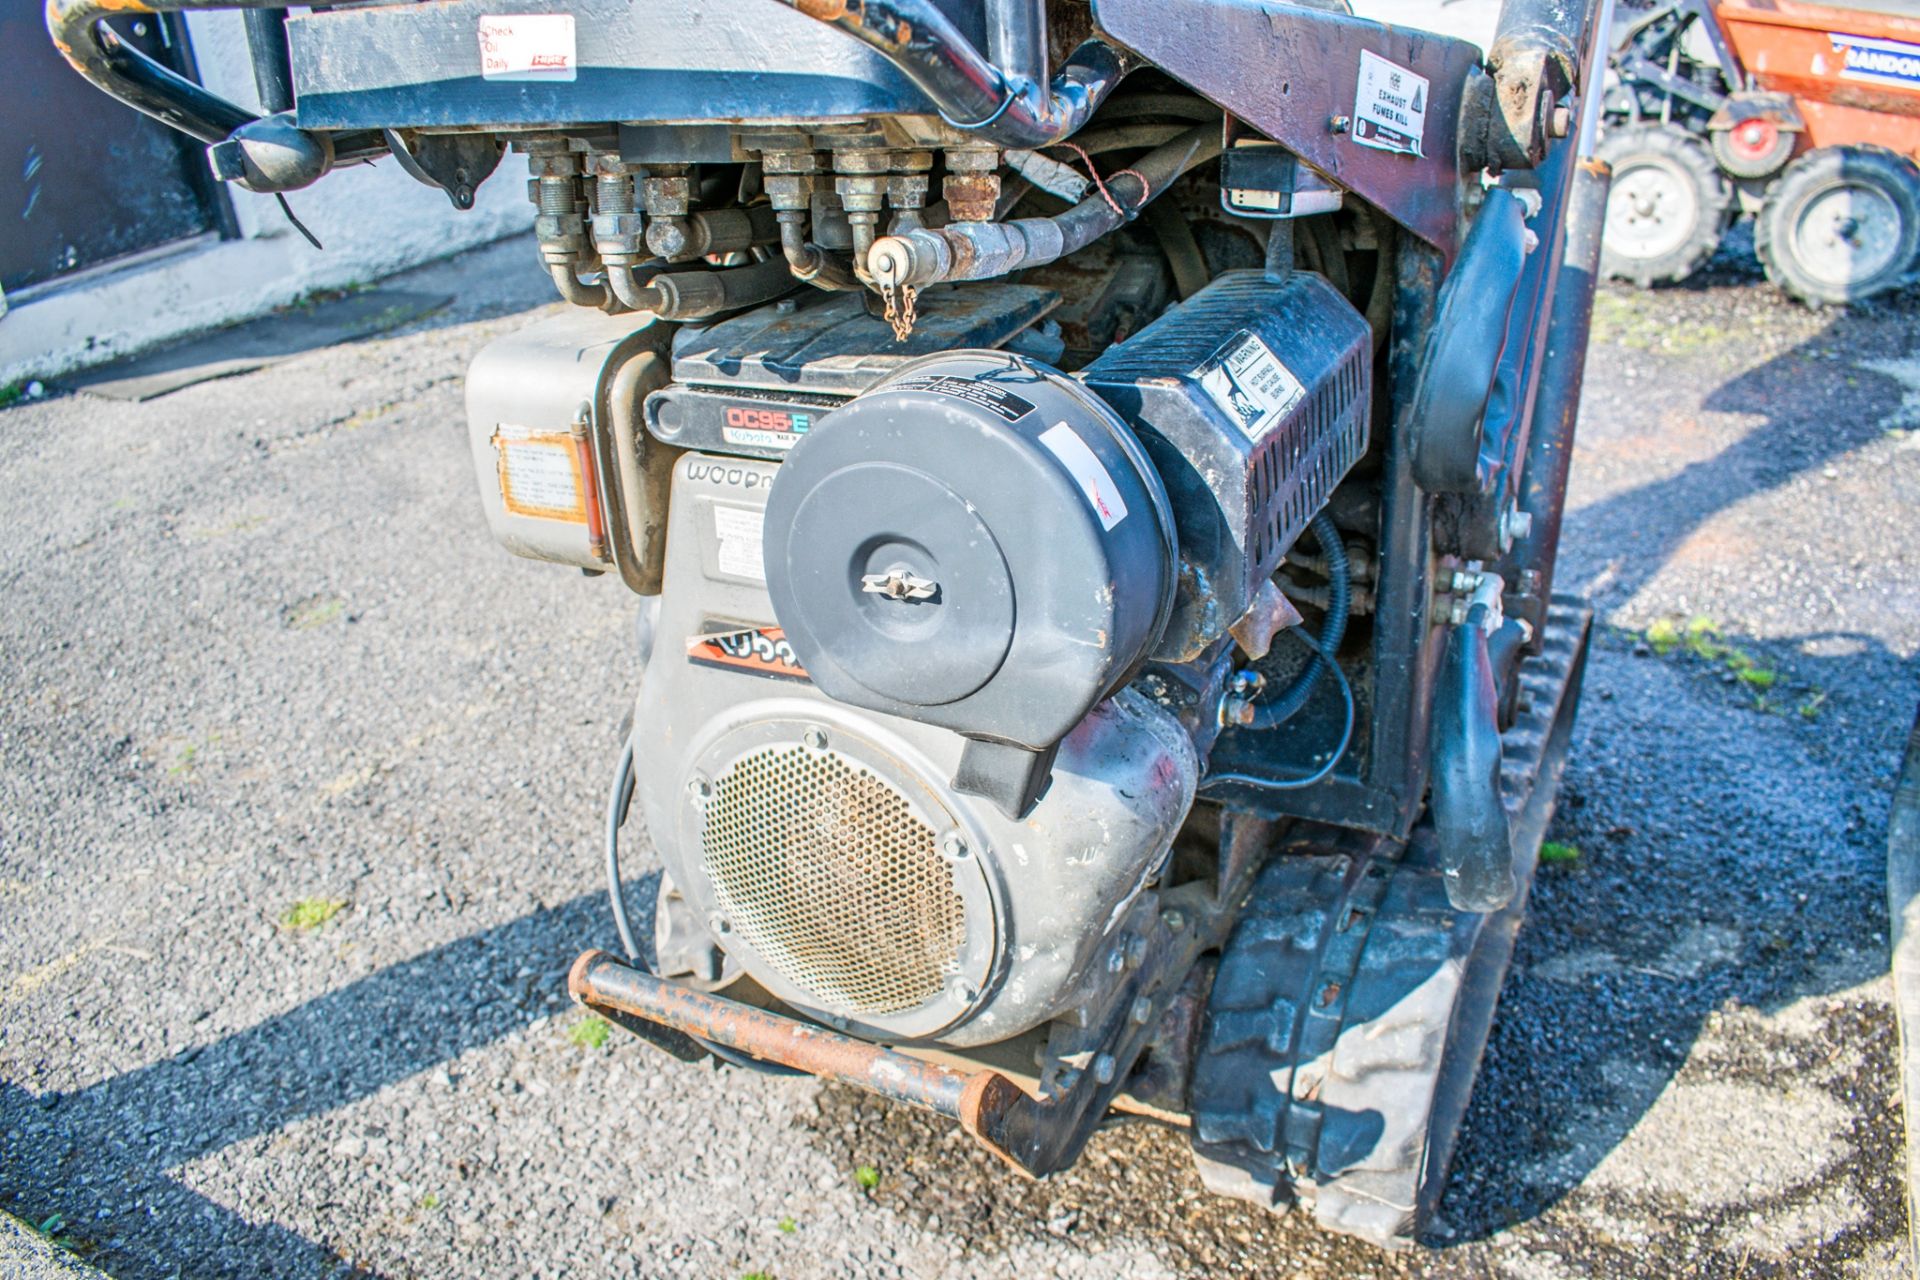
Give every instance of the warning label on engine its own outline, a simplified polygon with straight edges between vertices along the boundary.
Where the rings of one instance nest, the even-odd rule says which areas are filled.
[[[809,680],[780,627],[760,627],[690,637],[687,642],[688,659],[693,663],[770,677]]]
[[[575,20],[571,13],[551,14],[483,15],[477,20],[482,78],[501,81],[575,81],[577,74]]]
[[[1218,407],[1234,420],[1249,440],[1257,441],[1274,428],[1305,397],[1305,388],[1257,334],[1244,329],[1237,332],[1191,373]]]
[[[717,542],[716,565],[721,573],[758,582],[765,582],[762,544],[764,519],[763,510],[714,504],[713,511]]]
[[[988,410],[1011,423],[1033,411],[1034,405],[1023,398],[989,382],[950,375],[924,374],[887,384],[888,391],[919,390],[952,397]]]
[[[1429,93],[1429,80],[1367,50],[1361,51],[1352,133],[1355,141],[1372,148],[1417,156],[1422,155],[1425,115]]]
[[[578,446],[569,431],[536,431],[527,428],[500,425],[491,440],[496,451],[500,493],[507,512],[517,515],[586,524],[588,520]]]

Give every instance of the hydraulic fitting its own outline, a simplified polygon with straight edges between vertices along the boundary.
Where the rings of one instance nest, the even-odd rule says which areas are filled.
[[[894,151],[892,155],[891,170],[887,180],[887,203],[895,212],[888,229],[890,235],[923,226],[922,211],[926,206],[929,187],[929,173],[934,159],[930,151]]]
[[[1001,182],[998,170],[1000,155],[997,148],[979,146],[949,147],[945,153],[948,172],[943,181],[943,192],[951,220],[957,222],[988,222],[994,218],[1001,191]]]
[[[688,242],[686,219],[691,207],[692,196],[690,167],[686,165],[653,165],[640,184],[644,211],[649,221],[646,231],[646,245],[653,254],[672,261],[685,252]]]
[[[586,256],[589,243],[584,194],[581,185],[581,156],[570,149],[565,139],[540,138],[527,143],[530,170],[529,197],[536,206],[535,235],[548,265],[573,265]]]
[[[595,210],[591,219],[594,248],[601,260],[609,266],[632,265],[642,260],[645,253],[643,216],[637,209],[635,179],[636,167],[622,160],[617,152],[596,152],[588,159],[587,170],[595,183]]]

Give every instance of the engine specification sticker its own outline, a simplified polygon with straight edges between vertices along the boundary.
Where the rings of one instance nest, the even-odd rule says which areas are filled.
[[[1110,531],[1127,516],[1128,510],[1109,472],[1085,442],[1064,421],[1041,433],[1038,441],[1055,455],[1079,486],[1106,531]]]
[[[1424,118],[1429,94],[1429,80],[1369,51],[1361,50],[1352,133],[1355,142],[1377,149],[1416,156],[1423,155]]]
[[[1249,440],[1257,441],[1274,428],[1305,397],[1305,388],[1258,335],[1242,328],[1191,373],[1221,410],[1233,419]]]
[[[497,427],[491,442],[496,451],[499,486],[504,506],[510,514],[585,524],[588,518],[578,448],[570,431],[540,431],[503,424]]]
[[[482,78],[503,81],[574,81],[577,74],[575,20],[571,13],[550,14],[482,15],[477,22]]]
[[[989,382],[951,375],[923,374],[887,384],[888,391],[917,390],[953,397],[994,413],[1008,422],[1016,421],[1033,411],[1034,405],[1023,398]]]
[[[766,581],[762,550],[764,513],[761,509],[729,506],[716,503],[712,506],[717,540],[716,565],[722,573],[759,582]]]
[[[1844,78],[1909,89],[1920,88],[1920,45],[1886,39],[1830,32],[1828,36],[1834,51],[1842,56],[1840,75]]]

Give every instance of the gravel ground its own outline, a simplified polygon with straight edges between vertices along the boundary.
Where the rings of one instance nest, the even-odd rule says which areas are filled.
[[[600,793],[630,690],[630,601],[616,583],[507,557],[485,537],[467,455],[459,377],[475,349],[548,305],[529,247],[516,242],[418,273],[412,284],[458,292],[456,307],[408,330],[136,406],[67,396],[0,411],[0,650],[11,694],[0,707],[0,1207],[34,1223],[61,1214],[67,1243],[116,1276],[915,1276],[1886,1276],[1902,1234],[1880,842],[1898,754],[1920,685],[1920,293],[1846,315],[1785,304],[1733,259],[1694,288],[1602,297],[1561,580],[1592,593],[1601,621],[1555,839],[1580,851],[1543,871],[1431,1252],[1390,1256],[1203,1194],[1176,1134],[1132,1127],[1101,1135],[1078,1170],[1042,1185],[1016,1181],[946,1127],[843,1089],[675,1065],[622,1036],[595,1045],[562,995],[566,966],[583,946],[614,942],[596,887]],[[282,926],[297,901],[343,904],[315,928]]]

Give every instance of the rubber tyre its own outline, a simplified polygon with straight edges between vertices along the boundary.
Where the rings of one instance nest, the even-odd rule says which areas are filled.
[[[1704,141],[1675,125],[1630,125],[1609,131],[1596,148],[1596,157],[1609,163],[1613,170],[1601,257],[1602,273],[1646,287],[1685,280],[1711,257],[1732,217],[1734,190]]]
[[[1911,161],[1887,149],[1865,146],[1837,146],[1812,151],[1790,164],[1770,191],[1757,219],[1755,247],[1769,280],[1792,297],[1811,305],[1838,305],[1867,298],[1897,285],[1912,269],[1920,241],[1920,172]],[[1834,233],[1829,224],[1838,216],[1856,229]]]

